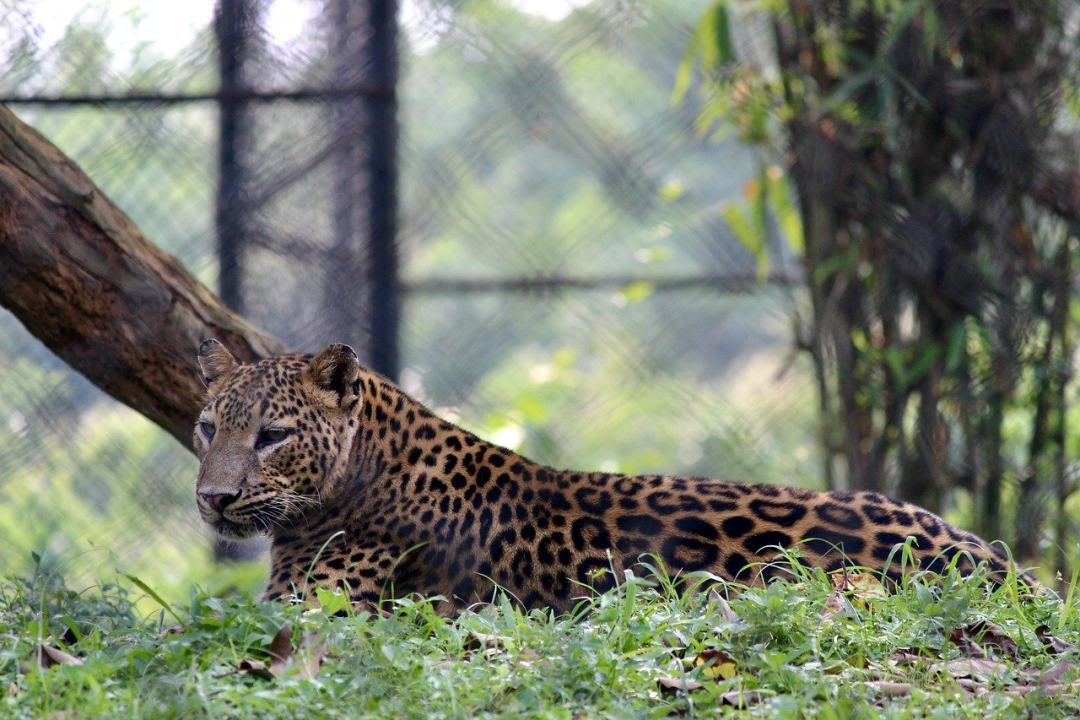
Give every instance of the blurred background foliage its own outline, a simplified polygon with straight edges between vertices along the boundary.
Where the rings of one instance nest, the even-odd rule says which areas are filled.
[[[773,12],[747,12],[748,4],[717,3],[702,17],[675,93],[682,94],[695,59],[707,79],[701,129],[721,125],[778,159],[796,190],[810,303],[796,330],[798,343],[812,355],[820,402],[825,484],[889,491],[934,509],[946,508],[958,488],[974,494],[972,525],[986,537],[1009,539],[1018,558],[1039,558],[1047,525],[1053,526],[1054,566],[1064,570],[1074,531],[1067,506],[1074,491],[1077,442],[1072,374],[1077,306],[1073,278],[1080,231],[1080,138],[1077,107],[1079,17],[1075,3],[1051,2],[895,0],[765,3]],[[772,41],[764,63],[739,52],[736,37],[745,26],[766,30]],[[764,208],[782,175],[762,169],[753,201]]]
[[[900,1],[716,3],[704,0],[410,0],[399,7],[399,221],[395,247],[400,258],[397,380],[410,392],[481,435],[550,464],[628,472],[671,472],[819,487],[879,487],[934,506],[952,520],[1023,545],[1027,560],[1053,571],[1075,541],[1076,390],[1070,373],[1079,309],[1071,273],[1077,228],[1040,195],[1047,174],[1067,171],[1077,126],[1076,15],[1066,4]],[[325,98],[254,103],[246,109],[244,248],[234,266],[221,264],[214,216],[219,189],[219,75],[214,3],[7,1],[0,11],[0,97],[72,157],[147,233],[213,288],[227,272],[239,277],[243,314],[299,349],[346,340],[371,359],[376,314],[354,283],[342,289],[339,231],[350,105]],[[167,435],[66,368],[4,311],[0,313],[0,569],[17,573],[39,562],[88,583],[119,570],[138,575],[168,596],[184,595],[188,584],[259,586],[261,567],[218,565],[191,503],[196,461]],[[251,44],[243,81],[255,92],[327,87],[370,77],[343,75],[335,16],[345,0],[250,0]],[[145,95],[139,102],[81,103],[79,97]]]

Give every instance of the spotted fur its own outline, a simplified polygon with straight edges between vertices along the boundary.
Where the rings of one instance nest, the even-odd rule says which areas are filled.
[[[438,417],[386,379],[360,366],[350,348],[336,344],[316,355],[290,355],[239,365],[217,341],[206,341],[199,353],[209,399],[194,433],[201,461],[197,500],[204,519],[226,536],[268,533],[272,540],[269,598],[305,593],[313,586],[344,586],[357,602],[414,592],[442,595],[458,606],[491,597],[494,582],[512,592],[525,606],[567,608],[582,591],[579,582],[604,590],[614,582],[611,573],[634,565],[642,554],[656,553],[672,572],[706,571],[746,582],[766,582],[783,571],[768,565],[780,547],[800,546],[803,563],[832,570],[849,563],[880,569],[908,537],[916,539],[915,555],[924,568],[940,570],[960,550],[960,568],[973,571],[972,558],[1000,577],[1007,569],[1003,553],[918,506],[870,492],[833,492],[660,475],[635,476],[553,469],[533,462]],[[887,572],[898,578],[898,554]]]

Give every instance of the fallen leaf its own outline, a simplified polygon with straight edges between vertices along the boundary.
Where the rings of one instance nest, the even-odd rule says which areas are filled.
[[[985,621],[978,621],[961,628],[954,628],[950,634],[950,640],[960,646],[966,653],[975,657],[984,657],[985,654],[981,646],[987,645],[997,647],[1010,658],[1017,658],[1019,654],[1017,644],[996,625]]]
[[[503,648],[503,641],[501,637],[497,635],[490,634],[473,631],[469,631],[463,643],[463,648],[466,652],[495,648]]]
[[[236,670],[217,676],[219,678],[231,674],[248,674],[263,679],[270,680],[274,678],[274,675],[263,661],[251,659],[243,659],[238,665]]]
[[[1038,683],[1045,684],[1055,683],[1076,666],[1068,661],[1062,661],[1042,671],[1034,669],[1030,669],[1026,671],[1029,676]]]
[[[1002,663],[982,658],[964,658],[942,663],[937,663],[932,667],[940,672],[945,672],[956,678],[970,678],[981,681],[985,681],[990,677],[1005,674],[1008,670],[1008,666]]]
[[[895,660],[901,664],[914,664],[923,661],[928,660],[928,658],[921,650],[916,648],[917,649],[904,649],[897,652],[894,656]]]
[[[834,620],[845,614],[850,606],[841,591],[838,589],[832,592],[827,599],[820,613],[820,619],[824,621]]]
[[[1069,652],[1073,652],[1077,650],[1076,646],[1048,633],[1050,629],[1047,625],[1040,625],[1035,631],[1038,638],[1044,645],[1051,654],[1061,654]]]
[[[989,691],[983,682],[968,678],[960,678],[955,680],[958,686],[970,693],[976,695],[982,695]]]
[[[756,690],[735,690],[726,692],[720,695],[721,701],[737,708],[745,708],[760,703],[763,699],[763,694]]]
[[[710,648],[701,651],[694,660],[694,667],[705,666],[702,671],[703,677],[720,678],[726,680],[734,678],[737,673],[737,662],[723,651],[715,648]]]
[[[841,571],[834,573],[830,576],[834,589],[853,594],[861,599],[874,598],[887,598],[888,595],[877,576],[869,573]]]
[[[914,687],[910,683],[906,683],[890,681],[867,681],[864,685],[880,694],[890,697],[900,697],[908,695]]]
[[[965,654],[972,657],[979,658],[985,657],[985,653],[979,645],[966,634],[962,628],[954,628],[949,634],[949,640],[960,647],[961,651]]]
[[[302,637],[299,647],[294,650],[292,643],[292,630],[290,622],[281,627],[272,640],[268,653],[270,657],[269,663],[254,659],[245,659],[240,662],[235,670],[216,677],[222,677],[229,674],[248,674],[265,680],[293,676],[299,679],[312,679],[317,675],[326,652],[325,645],[321,643],[318,634],[313,632],[305,633]]]
[[[36,653],[38,666],[42,668],[48,668],[58,665],[82,665],[82,660],[67,653],[51,645],[45,644],[41,644]]]
[[[292,624],[287,622],[281,627],[272,640],[269,649],[270,661],[269,670],[274,676],[281,677],[284,673],[285,668],[292,656],[293,651],[292,642]]]
[[[1021,685],[1005,688],[1004,692],[1019,696],[1025,696],[1031,694],[1036,693],[1049,697],[1054,697],[1068,693],[1070,697],[1074,696],[1080,689],[1080,682],[1075,682],[1071,683],[1055,683],[1044,685],[1039,684],[1035,685]]]
[[[691,678],[684,677],[678,678],[670,676],[662,676],[658,678],[658,682],[663,690],[680,691],[688,691],[700,689],[704,686],[699,682]]]

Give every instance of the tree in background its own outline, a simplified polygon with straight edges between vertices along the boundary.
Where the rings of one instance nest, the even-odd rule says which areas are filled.
[[[1066,543],[1065,503],[1072,491],[1067,469],[1067,406],[1077,313],[1072,278],[1080,229],[1080,173],[1077,169],[1077,12],[1071,3],[1012,0],[793,0],[752,4],[718,3],[703,17],[686,58],[675,94],[684,93],[695,61],[700,60],[707,99],[699,122],[705,130],[721,119],[744,139],[773,151],[779,159],[748,192],[764,230],[770,199],[778,216],[785,216],[784,169],[794,183],[799,223],[787,223],[801,249],[809,290],[809,309],[796,321],[799,343],[813,358],[819,392],[824,474],[830,485],[890,491],[937,510],[954,485],[970,490],[979,500],[974,522],[987,537],[1005,537],[1002,493],[1016,493],[1015,552],[1024,559],[1036,557],[1049,493],[1056,499],[1058,553]],[[755,45],[766,59],[754,63]]]

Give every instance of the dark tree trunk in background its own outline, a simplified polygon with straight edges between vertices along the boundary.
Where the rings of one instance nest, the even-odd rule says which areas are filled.
[[[218,184],[215,213],[219,272],[219,292],[223,301],[235,312],[244,313],[243,277],[245,248],[248,244],[253,208],[249,202],[248,147],[253,133],[249,103],[242,95],[247,86],[245,69],[248,64],[258,22],[258,0],[219,0],[215,20],[219,67],[220,100]],[[213,552],[216,560],[237,560],[250,559],[256,555],[254,546],[215,538]]]
[[[350,0],[328,0],[327,12],[332,30],[332,55],[336,62],[335,83],[338,87],[365,86],[369,91],[338,101],[333,109],[335,130],[333,244],[325,274],[324,304],[329,322],[327,330],[333,341],[354,343],[372,368],[394,379],[399,367],[400,282],[397,242],[397,0],[371,0],[361,3]],[[364,293],[348,292],[363,287]]]
[[[230,310],[175,259],[148,241],[138,229],[70,159],[7,109],[0,106],[0,304],[12,312],[35,337],[106,393],[149,418],[190,449],[193,423],[206,399],[194,359],[198,346],[207,337],[218,337],[240,358],[248,361],[286,351],[279,340],[255,328]]]

